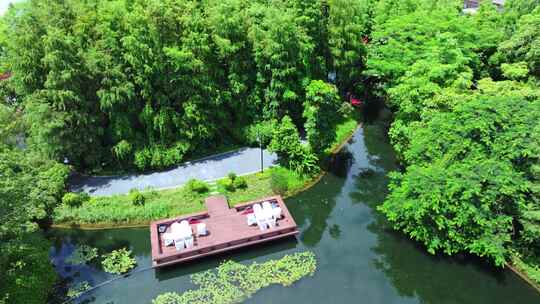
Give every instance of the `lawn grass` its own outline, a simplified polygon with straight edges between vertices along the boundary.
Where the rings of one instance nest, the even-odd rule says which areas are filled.
[[[358,126],[358,122],[355,118],[351,117],[346,119],[339,123],[336,127],[335,137],[334,141],[331,146],[327,149],[325,151],[326,154],[330,154],[336,152],[335,150],[342,146],[348,138],[350,136],[351,136]]]
[[[70,207],[66,205],[62,205],[55,210],[54,217],[54,223],[64,225],[98,226],[123,225],[138,225],[147,224],[152,220],[201,211],[205,209],[203,202],[207,194],[202,194],[194,193],[183,187],[157,191],[148,191],[142,192],[145,198],[145,204],[142,206],[136,206],[132,204],[128,194],[108,196],[94,197],[79,207]]]
[[[289,190],[285,194],[297,192],[310,182],[313,178],[301,176],[287,169],[279,167],[275,167],[266,170],[262,173],[252,174],[242,177],[246,179],[247,185],[246,189],[238,189],[234,191],[226,191],[217,180],[217,186],[210,186],[210,191],[201,194],[191,191],[185,187],[163,190],[153,190],[141,192],[145,198],[145,204],[141,206],[134,206],[130,200],[129,194],[95,197],[79,207],[70,207],[66,205],[62,205],[55,210],[54,221],[55,226],[78,226],[84,228],[97,228],[144,225],[154,220],[203,211],[205,210],[204,199],[208,197],[213,190],[228,197],[229,203],[233,205],[267,196],[275,195],[272,190],[270,181],[273,170],[280,170],[287,180]]]

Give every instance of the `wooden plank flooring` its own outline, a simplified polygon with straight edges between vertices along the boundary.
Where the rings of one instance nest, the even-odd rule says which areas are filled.
[[[187,261],[251,245],[294,235],[298,233],[297,226],[280,196],[269,197],[250,202],[230,208],[225,196],[211,196],[205,202],[208,211],[180,217],[153,222],[150,224],[153,266],[158,267]],[[164,224],[170,225],[175,221],[180,221],[185,219],[196,219],[206,224],[209,235],[194,238],[194,248],[177,251],[174,246],[165,247],[161,236],[158,232],[158,226]],[[283,215],[282,219],[278,220],[275,228],[262,231],[256,226],[247,226],[247,216],[242,212],[247,208],[256,203],[260,203],[264,201],[270,201],[276,203],[281,207]],[[196,223],[191,228],[196,233]]]

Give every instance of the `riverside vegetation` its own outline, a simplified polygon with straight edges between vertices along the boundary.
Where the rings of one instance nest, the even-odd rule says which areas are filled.
[[[191,279],[194,284],[198,285],[197,289],[187,291],[181,294],[171,292],[160,295],[152,301],[152,304],[174,304],[193,303],[226,304],[239,303],[243,301],[259,290],[274,284],[279,284],[285,286],[289,286],[295,282],[306,276],[312,276],[316,270],[317,264],[315,256],[312,252],[307,251],[284,256],[284,257],[278,260],[271,260],[260,264],[256,263],[247,266],[232,261],[228,261],[222,264],[215,270],[210,270],[192,275]]]
[[[540,34],[540,9],[536,0],[508,0],[500,11],[486,1],[475,15],[463,14],[462,1],[394,0],[263,1],[217,0],[86,1],[28,0],[12,7],[0,19],[0,186],[0,270],[0,303],[44,303],[56,277],[47,258],[48,244],[38,230],[64,214],[66,222],[78,220],[78,215],[69,213],[62,200],[92,217],[92,199],[65,197],[67,175],[73,170],[92,172],[110,168],[126,170],[147,170],[165,168],[220,146],[262,142],[279,155],[285,169],[300,175],[315,175],[339,125],[351,115],[351,106],[342,101],[348,96],[360,96],[367,107],[382,101],[395,115],[388,134],[403,167],[392,175],[390,193],[379,209],[396,228],[424,245],[430,253],[477,255],[499,266],[511,261],[537,279],[540,251],[540,135],[539,122]],[[142,192],[132,194],[140,209],[147,208],[153,201]],[[140,215],[121,216],[120,221],[132,220]],[[299,143],[300,134],[306,134],[308,144]],[[285,189],[284,183],[273,185],[276,191]]]

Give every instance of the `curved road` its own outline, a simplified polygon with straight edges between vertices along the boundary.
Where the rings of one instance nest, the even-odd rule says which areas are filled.
[[[70,191],[83,191],[88,193],[93,196],[98,196],[128,193],[131,189],[135,188],[141,190],[150,188],[159,189],[177,187],[182,185],[192,178],[209,181],[226,177],[228,173],[233,172],[239,175],[243,175],[260,171],[261,167],[260,160],[260,149],[256,148],[242,148],[242,149],[213,156],[192,162],[187,162],[173,169],[166,171],[154,173],[107,177],[91,176],[75,176],[70,181]],[[274,165],[277,160],[277,156],[273,153],[263,150],[263,159],[264,169]]]

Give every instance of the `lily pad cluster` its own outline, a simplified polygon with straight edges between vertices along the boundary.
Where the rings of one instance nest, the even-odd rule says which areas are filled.
[[[152,301],[152,304],[180,304],[189,303],[226,304],[239,303],[248,298],[260,289],[267,287],[273,284],[279,284],[285,286],[289,286],[304,277],[313,275],[316,269],[317,262],[314,254],[310,251],[283,256],[283,258],[262,263],[254,263],[250,265],[245,265],[231,261],[228,261],[222,264],[215,270],[211,270],[195,274],[191,276],[191,281],[200,287],[198,289],[190,290],[180,294],[172,292],[162,294]]]
[[[104,271],[114,274],[121,274],[125,273],[134,268],[136,264],[136,260],[131,256],[131,251],[124,248],[120,248],[122,249],[115,250],[108,254],[102,255],[103,259],[101,263]]]
[[[98,257],[98,249],[87,245],[82,244],[84,245],[78,245],[74,251],[71,255],[71,256],[66,259],[66,262],[73,265],[80,265],[88,263]]]
[[[86,291],[90,289],[91,287],[91,285],[87,282],[89,281],[83,281],[79,283],[70,288],[69,289],[67,293],[67,297],[71,299],[77,298],[78,297]]]

